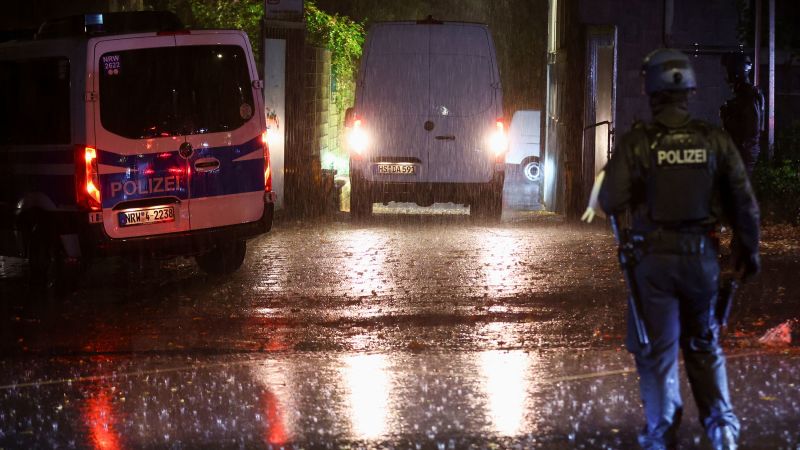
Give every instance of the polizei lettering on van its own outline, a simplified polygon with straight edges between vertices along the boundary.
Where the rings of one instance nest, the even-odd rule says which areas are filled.
[[[116,181],[111,183],[111,196],[113,197],[120,192],[124,193],[126,196],[173,192],[178,191],[180,186],[180,176],[167,176],[165,177],[155,177],[129,181]]]
[[[657,165],[674,165],[697,164],[705,164],[708,160],[708,154],[707,149],[703,148],[698,149],[662,150],[657,151]]]

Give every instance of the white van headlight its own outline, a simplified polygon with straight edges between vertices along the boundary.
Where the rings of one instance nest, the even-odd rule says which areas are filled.
[[[496,121],[495,129],[491,132],[487,140],[489,149],[495,157],[500,157],[508,150],[508,139],[505,128],[504,122],[502,118],[498,118]]]

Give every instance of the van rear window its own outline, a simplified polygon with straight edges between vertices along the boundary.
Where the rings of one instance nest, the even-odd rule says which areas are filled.
[[[447,115],[457,117],[467,117],[481,114],[492,106],[495,89],[492,85],[493,78],[492,63],[490,58],[460,54],[449,55],[445,54],[432,54],[430,66],[431,77],[430,86],[431,103],[437,111],[447,111]]]
[[[247,123],[256,112],[246,57],[242,47],[214,45],[210,46],[186,46],[139,49],[104,53],[98,61],[100,73],[100,115],[102,126],[108,131],[127,138],[142,139],[155,137],[232,131]]]
[[[370,56],[365,79],[366,97],[384,114],[388,116],[408,116],[425,115],[429,108],[429,86],[428,59],[427,55],[417,54],[405,54],[400,62],[397,55],[389,54],[378,54]]]
[[[0,61],[0,128],[0,144],[36,145],[41,144],[62,144],[71,142],[70,119],[70,68],[69,59],[62,57],[50,57],[8,61]]]

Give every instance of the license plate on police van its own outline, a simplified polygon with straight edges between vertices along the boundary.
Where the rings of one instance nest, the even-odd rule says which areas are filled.
[[[143,225],[170,222],[175,221],[175,211],[173,206],[165,206],[163,207],[157,207],[133,210],[121,212],[118,214],[120,226],[124,227],[128,226]]]
[[[397,175],[416,175],[416,166],[412,164],[406,164],[399,163],[395,164],[378,164],[378,174]]]

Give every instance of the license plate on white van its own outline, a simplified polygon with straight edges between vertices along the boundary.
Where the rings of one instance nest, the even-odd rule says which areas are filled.
[[[124,227],[131,226],[152,224],[176,221],[175,220],[175,212],[173,206],[167,206],[163,207],[157,207],[127,211],[119,213],[119,224]]]
[[[412,164],[403,164],[400,163],[396,164],[378,164],[378,174],[405,175],[416,175],[416,166]]]

